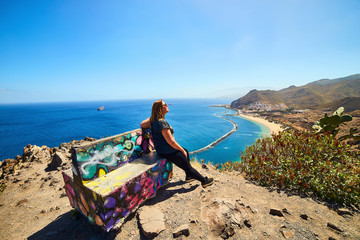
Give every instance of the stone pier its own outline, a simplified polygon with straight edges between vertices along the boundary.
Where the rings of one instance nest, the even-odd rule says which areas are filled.
[[[192,155],[190,154],[195,154],[201,152],[202,152],[210,148],[211,148],[226,138],[236,131],[237,131],[238,125],[233,121],[224,117],[220,116],[219,116],[215,114],[216,117],[222,118],[232,123],[233,125],[233,129],[215,141],[204,147],[200,149],[193,151],[188,154]]]

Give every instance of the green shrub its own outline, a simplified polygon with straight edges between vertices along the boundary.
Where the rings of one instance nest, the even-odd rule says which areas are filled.
[[[240,163],[229,163],[222,164],[223,170],[239,170],[245,173],[246,177],[259,183],[265,186],[277,186],[289,190],[299,191],[303,193],[314,195],[322,199],[360,206],[360,162],[359,157],[354,157],[349,151],[349,146],[328,134],[323,135],[307,132],[292,130],[288,132],[284,131],[271,137],[258,139],[256,143],[248,147],[242,154]]]

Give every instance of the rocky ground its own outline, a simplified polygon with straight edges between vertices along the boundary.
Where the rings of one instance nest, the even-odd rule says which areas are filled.
[[[0,195],[0,239],[89,239],[93,240],[102,239],[148,239],[145,235],[154,234],[152,239],[293,239],[360,239],[360,212],[343,208],[337,209],[309,198],[296,195],[289,195],[285,192],[261,187],[249,182],[236,172],[221,173],[211,165],[196,164],[202,174],[215,178],[215,183],[204,190],[198,182],[184,183],[185,174],[178,168],[174,166],[174,175],[170,183],[158,191],[157,196],[145,202],[119,229],[107,232],[90,223],[86,218],[72,209],[64,190],[61,172],[71,167],[68,150],[73,145],[81,143],[74,141],[57,148],[51,149],[45,146],[41,147],[29,145],[24,149],[24,155],[13,160],[8,160],[2,164],[0,174],[0,184],[7,184],[6,188]]]

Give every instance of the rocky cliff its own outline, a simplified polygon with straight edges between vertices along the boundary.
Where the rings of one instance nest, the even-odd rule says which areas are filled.
[[[317,202],[307,197],[294,194],[290,195],[283,191],[264,188],[248,181],[239,172],[220,172],[211,165],[194,164],[202,174],[214,177],[215,181],[214,185],[204,189],[197,182],[185,183],[185,174],[178,168],[174,166],[174,174],[170,183],[160,190],[155,198],[149,200],[135,213],[130,216],[121,228],[107,233],[96,226],[89,223],[87,219],[77,212],[73,211],[64,190],[61,172],[71,167],[69,152],[71,146],[79,144],[84,141],[73,141],[52,149],[45,146],[40,147],[29,145],[24,148],[24,154],[14,159],[6,160],[1,167],[1,184],[7,184],[5,189],[0,196],[0,239],[133,239],[147,239],[147,235],[155,239],[360,239],[360,217],[359,212],[333,206],[326,203]]]

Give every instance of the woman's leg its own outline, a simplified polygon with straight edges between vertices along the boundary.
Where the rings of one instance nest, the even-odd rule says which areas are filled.
[[[195,179],[194,178],[190,176],[186,173],[186,179],[185,177],[186,182],[190,182],[194,180],[197,180]],[[190,160],[189,153],[187,149],[185,148],[183,149],[186,151],[187,155],[187,160],[191,166]]]
[[[199,172],[190,165],[190,161],[189,157],[186,158],[182,152],[178,151],[175,152],[170,154],[166,154],[160,155],[166,158],[168,160],[172,162],[177,166],[183,170],[185,171],[187,177],[190,177],[200,181],[201,183],[205,183],[206,182],[206,178],[202,176]],[[188,153],[189,152],[185,149],[187,152]]]

